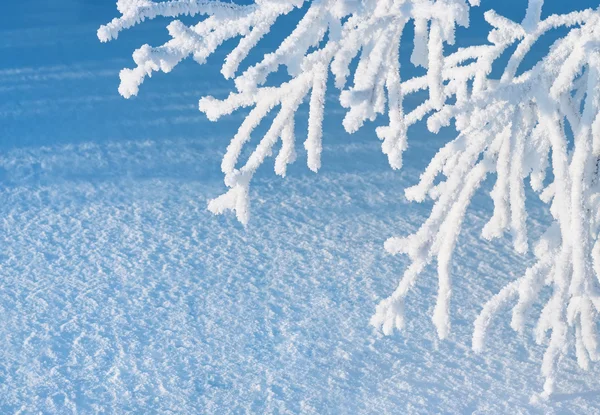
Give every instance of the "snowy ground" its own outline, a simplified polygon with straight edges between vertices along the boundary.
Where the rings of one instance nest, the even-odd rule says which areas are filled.
[[[452,310],[453,334],[449,341],[437,342],[430,318],[437,283],[430,269],[409,299],[407,333],[384,338],[367,325],[376,303],[393,290],[405,264],[404,258],[385,256],[382,243],[388,236],[409,234],[423,221],[428,207],[406,203],[402,190],[414,182],[440,139],[413,140],[404,171],[394,172],[387,166],[371,127],[349,137],[333,121],[326,131],[323,170],[316,176],[302,166],[302,156],[284,181],[265,168],[255,181],[251,224],[245,230],[231,217],[216,217],[205,211],[207,201],[224,190],[219,170],[220,158],[241,117],[214,125],[195,110],[198,96],[227,86],[201,75],[202,68],[190,64],[147,82],[138,100],[125,101],[116,94],[118,68],[129,65],[128,53],[161,26],[149,25],[109,46],[97,43],[94,29],[114,15],[114,5],[62,0],[50,6],[31,7],[21,22],[2,17],[0,47],[5,58],[0,63],[0,303],[0,413],[172,413],[176,414],[273,413],[355,414],[408,413],[600,413],[600,369],[581,372],[571,357],[562,362],[562,377],[550,402],[536,406],[529,405],[530,394],[541,389],[540,365],[542,348],[534,346],[530,335],[519,339],[501,319],[492,328],[487,353],[478,357],[469,350],[472,324],[484,301],[523,271],[529,259],[513,254],[507,245],[482,242],[478,233],[489,214],[490,198],[479,195],[468,217],[453,271],[456,281]],[[33,1],[12,6],[17,16]],[[534,207],[532,227],[544,217]]]

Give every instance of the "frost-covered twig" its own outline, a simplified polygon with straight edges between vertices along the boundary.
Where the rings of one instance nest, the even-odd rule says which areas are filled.
[[[370,323],[388,333],[404,327],[404,299],[425,267],[435,261],[440,285],[433,320],[440,338],[448,337],[450,326],[452,256],[469,201],[487,176],[494,175],[493,214],[481,232],[488,240],[510,233],[516,252],[526,253],[531,245],[526,231],[526,180],[548,206],[554,220],[540,239],[533,242],[537,262],[486,304],[474,327],[473,348],[482,351],[487,327],[496,311],[514,298],[512,328],[523,331],[526,314],[545,286],[550,286],[553,294],[542,310],[536,330],[536,340],[543,343],[550,332],[543,364],[546,397],[553,391],[559,358],[566,353],[570,333],[574,339],[578,363],[585,368],[599,357],[596,325],[600,302],[596,291],[600,276],[600,184],[598,178],[600,151],[600,10],[587,10],[542,18],[543,0],[529,0],[524,20],[519,24],[488,10],[484,17],[492,27],[486,44],[446,53],[446,45],[454,43],[456,26],[468,27],[470,6],[479,5],[479,0],[259,0],[248,6],[218,1],[176,0],[157,2],[147,0],[118,0],[120,16],[97,32],[103,42],[115,38],[121,30],[157,16],[200,15],[200,22],[190,27],[175,19],[167,26],[172,39],[160,47],[143,46],[134,53],[135,68],[122,70],[119,90],[124,97],[136,95],[142,82],[155,71],[167,72],[190,55],[200,64],[227,39],[241,39],[225,60],[221,74],[235,80],[235,90],[226,99],[202,98],[199,107],[212,121],[245,106],[251,109],[230,144],[221,165],[229,191],[210,202],[209,209],[217,214],[232,209],[243,224],[249,221],[249,187],[255,171],[270,156],[278,139],[282,145],[275,159],[275,173],[285,177],[287,166],[295,160],[295,115],[301,103],[308,101],[309,116],[306,147],[308,168],[319,170],[325,97],[330,73],[347,113],[342,124],[348,132],[355,132],[366,122],[386,113],[390,123],[376,130],[392,168],[401,168],[409,127],[425,119],[432,133],[454,121],[458,135],[435,155],[415,186],[406,190],[407,199],[419,202],[429,197],[436,201],[429,217],[417,232],[405,238],[390,238],[384,247],[390,252],[407,254],[412,260],[393,295],[380,303]],[[298,24],[275,50],[240,73],[240,64],[279,18],[295,10],[302,15]],[[556,28],[570,29],[532,69],[518,74],[522,61],[543,34]],[[415,35],[411,63],[427,69],[424,76],[404,79],[399,57],[401,35],[408,24],[413,24]],[[271,112],[275,112],[269,127],[246,161],[239,160],[255,129]],[[492,66],[508,48],[516,45],[500,79],[491,79]],[[427,91],[427,99],[413,111],[405,112],[404,97],[420,91]],[[269,87],[269,77],[283,67],[288,71],[289,79]],[[352,74],[349,67],[358,55],[358,64]]]
[[[582,369],[598,359],[597,314],[600,310],[597,286],[600,275],[593,265],[599,261],[593,247],[598,245],[598,161],[600,153],[592,147],[599,140],[600,124],[599,32],[600,12],[592,10],[539,20],[528,15],[522,26],[506,23],[493,13],[486,14],[487,21],[506,33],[492,32],[489,39],[494,45],[488,52],[493,58],[516,41],[518,45],[499,81],[487,80],[481,88],[474,88],[469,100],[446,106],[429,118],[429,128],[435,131],[455,117],[459,136],[438,153],[421,177],[420,183],[406,192],[409,199],[419,201],[429,195],[436,200],[430,217],[416,233],[406,238],[393,238],[387,241],[386,248],[390,253],[407,253],[412,261],[395,293],[379,305],[372,322],[388,333],[395,327],[402,328],[404,298],[416,279],[415,269],[422,270],[427,263],[437,260],[440,291],[433,318],[441,339],[449,334],[448,302],[451,295],[450,274],[450,259],[470,197],[486,173],[496,173],[496,181],[492,194],[494,209],[492,217],[483,230],[484,238],[497,238],[510,230],[516,251],[527,252],[525,196],[525,181],[529,176],[532,186],[549,205],[554,221],[547,233],[535,244],[537,261],[520,280],[510,284],[487,304],[475,324],[473,346],[476,351],[482,350],[487,326],[495,311],[515,296],[518,300],[513,313],[512,327],[522,332],[526,313],[545,285],[552,286],[553,294],[543,309],[536,330],[536,340],[542,344],[550,333],[542,370],[545,377],[544,396],[552,394],[559,360],[567,351],[569,332],[574,334],[577,359]],[[566,37],[556,42],[550,53],[533,68],[517,77],[516,71],[523,58],[543,33],[561,26],[574,27]],[[573,150],[568,149],[568,128],[572,131],[574,143]],[[553,182],[545,186],[545,175],[551,166]],[[438,185],[433,183],[439,174],[445,177]]]
[[[429,112],[443,104],[443,43],[454,43],[454,25],[468,26],[468,4],[465,0],[425,1],[372,0],[368,1],[320,0],[309,2],[302,0],[264,0],[245,6],[215,1],[172,0],[167,2],[154,2],[146,0],[120,0],[118,6],[123,16],[98,29],[98,35],[103,42],[115,38],[120,31],[144,20],[160,16],[174,17],[185,14],[207,16],[191,28],[175,19],[168,27],[172,39],[160,47],[143,46],[134,52],[135,68],[122,70],[119,90],[124,97],[136,95],[142,82],[155,71],[169,72],[182,60],[191,55],[200,64],[226,40],[242,36],[241,40],[225,60],[221,73],[227,78],[234,78],[237,91],[224,100],[207,97],[200,100],[200,109],[213,121],[242,107],[253,107],[232,141],[221,166],[230,191],[209,203],[209,209],[216,213],[234,209],[240,222],[246,224],[249,219],[248,189],[253,173],[271,152],[276,141],[282,139],[282,147],[275,163],[275,173],[285,176],[287,165],[295,160],[294,117],[301,103],[309,100],[309,121],[307,138],[304,143],[308,153],[308,167],[315,172],[320,168],[323,111],[328,77],[332,72],[337,87],[343,89],[348,81],[350,62],[360,54],[352,86],[341,93],[341,104],[349,110],[343,124],[348,132],[355,132],[367,120],[373,120],[388,107],[390,124],[377,130],[392,167],[401,168],[402,153],[406,148],[406,130]],[[399,52],[401,34],[406,24],[412,20],[417,30],[417,41],[412,60],[428,68],[428,73],[419,89],[430,88],[432,96],[423,108],[404,115],[402,101],[404,93],[400,77]],[[306,9],[298,24],[274,52],[265,55],[261,61],[237,75],[239,65],[263,36],[269,32],[277,18],[301,7]],[[253,131],[274,110],[278,112],[266,134],[245,164],[239,166],[239,158]],[[269,75],[278,71],[280,66],[286,66],[290,79],[276,87],[264,86]]]

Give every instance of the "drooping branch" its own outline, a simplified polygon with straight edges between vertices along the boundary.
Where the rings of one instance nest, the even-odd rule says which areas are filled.
[[[448,124],[451,118],[466,114],[470,120],[469,125],[456,121],[459,136],[435,156],[416,187],[407,190],[407,197],[420,202],[428,195],[436,200],[430,217],[416,233],[406,238],[391,238],[385,245],[390,253],[408,253],[412,262],[394,294],[379,305],[371,323],[389,333],[393,327],[402,328],[404,318],[402,314],[404,298],[426,264],[436,260],[438,265],[439,293],[433,319],[441,339],[448,335],[448,303],[451,292],[449,281],[449,261],[469,197],[462,197],[481,181],[471,179],[483,174],[480,159],[487,161],[489,170],[497,175],[492,195],[495,213],[482,231],[485,238],[497,238],[510,229],[516,251],[528,251],[525,224],[525,179],[530,176],[532,186],[549,206],[555,222],[536,244],[537,263],[519,280],[510,284],[487,304],[475,324],[473,346],[476,351],[482,350],[487,327],[493,314],[512,299],[517,298],[518,302],[514,309],[512,325],[515,330],[523,331],[524,316],[545,285],[551,286],[553,295],[543,308],[536,330],[536,340],[541,344],[551,332],[542,367],[546,380],[543,397],[550,395],[554,388],[559,358],[567,353],[569,332],[573,334],[578,362],[583,369],[598,358],[598,341],[596,327],[599,300],[597,286],[600,275],[592,269],[597,262],[592,247],[598,243],[597,205],[590,205],[591,200],[596,200],[598,153],[593,151],[593,142],[599,140],[592,129],[600,113],[598,103],[598,11],[588,11],[533,22],[526,28],[510,27],[515,36],[498,36],[491,39],[520,41],[500,81],[473,92],[470,100],[443,108],[429,119],[430,130]],[[550,53],[531,70],[517,77],[515,73],[524,55],[544,32],[560,26],[579,26],[555,43]],[[568,149],[567,122],[573,132],[574,148]],[[552,169],[553,182],[544,188],[545,170]],[[439,173],[447,178],[439,184],[433,185]],[[489,23],[499,22],[497,16],[487,14]]]
[[[348,80],[350,62],[360,53],[351,88],[341,91],[340,102],[349,110],[343,122],[346,130],[354,133],[368,120],[373,120],[389,107],[390,126],[378,128],[378,135],[383,141],[382,148],[393,168],[401,168],[403,151],[407,148],[406,130],[436,108],[440,108],[448,97],[444,94],[442,84],[447,76],[443,57],[444,43],[454,43],[454,26],[468,26],[468,4],[465,0],[425,1],[421,0],[349,1],[334,0],[306,1],[265,0],[244,6],[218,2],[185,2],[174,0],[169,2],[123,1],[118,4],[123,16],[99,29],[99,37],[105,41],[114,38],[120,31],[144,20],[160,16],[174,17],[184,14],[207,16],[191,28],[176,20],[167,26],[172,39],[160,47],[143,46],[134,53],[135,68],[122,70],[119,92],[126,97],[136,95],[142,82],[155,71],[168,72],[189,55],[202,64],[225,40],[241,37],[237,47],[226,57],[221,73],[227,78],[234,78],[237,91],[224,100],[207,97],[200,100],[200,109],[213,121],[242,107],[254,107],[231,142],[222,164],[226,184],[231,188],[228,193],[212,201],[208,207],[216,214],[232,209],[244,225],[249,219],[248,189],[254,172],[270,153],[275,142],[281,138],[283,145],[275,164],[277,174],[285,175],[287,164],[295,160],[293,130],[295,114],[302,102],[309,101],[308,134],[304,144],[308,154],[307,167],[316,172],[320,167],[322,124],[328,73],[332,72],[337,87],[343,90]],[[428,90],[431,96],[425,105],[405,115],[401,106],[405,93],[400,75],[399,56],[400,39],[404,26],[411,20],[415,21],[422,44],[414,46],[413,59],[429,68],[419,88]],[[298,24],[274,52],[266,54],[261,61],[236,76],[239,66],[259,40],[268,32],[279,17],[302,7],[306,8]],[[254,130],[275,107],[280,109],[271,126],[246,164],[238,168],[239,156]],[[291,79],[277,86],[263,86],[269,76],[281,67],[285,66]]]
[[[119,92],[127,98],[138,93],[143,80],[157,71],[168,72],[188,56],[202,64],[225,40],[240,39],[226,58],[221,73],[235,82],[235,90],[225,99],[202,97],[198,108],[214,121],[243,107],[251,109],[230,144],[221,165],[229,191],[210,202],[209,209],[218,214],[232,209],[241,223],[247,224],[250,216],[249,187],[253,176],[281,139],[281,147],[274,160],[275,173],[285,177],[288,165],[296,160],[296,113],[303,102],[308,102],[309,115],[305,145],[308,167],[315,172],[321,167],[322,128],[329,73],[340,93],[340,104],[348,110],[342,124],[348,133],[358,131],[365,122],[387,114],[390,123],[375,130],[392,168],[400,169],[410,127],[424,120],[433,133],[454,122],[458,135],[435,155],[415,186],[405,190],[408,199],[419,203],[429,197],[435,201],[430,215],[417,232],[404,238],[390,238],[384,246],[389,253],[409,255],[410,263],[393,294],[380,303],[370,323],[388,333],[404,327],[404,300],[427,265],[436,262],[439,285],[433,321],[440,338],[449,336],[452,286],[452,258],[469,202],[488,176],[496,177],[491,195],[495,210],[481,232],[487,240],[510,234],[516,251],[523,254],[533,247],[537,262],[486,304],[475,324],[473,347],[477,351],[484,349],[486,330],[497,310],[515,300],[511,327],[523,332],[527,314],[547,285],[553,294],[543,307],[536,329],[536,340],[543,343],[550,332],[542,369],[545,395],[552,393],[559,358],[567,352],[569,338],[574,338],[578,362],[583,368],[599,357],[595,327],[600,306],[597,287],[600,280],[600,174],[600,8],[541,18],[544,0],[529,0],[524,20],[519,24],[488,10],[484,19],[492,26],[487,43],[446,53],[446,46],[454,43],[456,26],[468,27],[470,7],[480,3],[476,0],[259,0],[250,5],[194,0],[158,2],[147,0],[119,0],[118,7],[123,16],[100,28],[98,35],[104,41],[116,38],[120,31],[154,17],[200,16],[201,21],[190,27],[175,19],[167,26],[172,39],[160,47],[143,46],[134,53],[135,68],[122,70]],[[244,60],[280,17],[295,12],[301,18],[282,43],[258,62],[239,72]],[[553,219],[540,239],[531,242],[527,235],[526,182],[548,207]],[[524,59],[545,33],[556,28],[570,29],[532,69],[518,73]],[[408,24],[415,25],[411,64],[425,68],[427,74],[407,79],[400,65],[401,35]],[[246,160],[240,158],[254,131],[269,118],[273,120]],[[516,46],[499,80],[491,78],[492,66],[512,46]],[[420,91],[428,95],[422,104],[407,112],[404,98]],[[289,77],[273,86],[268,84],[270,76],[284,67]]]

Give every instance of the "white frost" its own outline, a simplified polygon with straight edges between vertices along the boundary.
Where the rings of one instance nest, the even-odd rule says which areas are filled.
[[[408,254],[411,262],[392,295],[380,303],[370,323],[388,333],[404,327],[404,301],[423,269],[435,261],[440,286],[433,317],[440,339],[449,336],[452,287],[452,258],[466,211],[475,192],[490,174],[496,179],[492,194],[495,209],[482,235],[490,240],[510,232],[516,252],[525,253],[533,245],[537,262],[486,304],[475,324],[473,347],[477,352],[484,348],[486,330],[495,312],[514,299],[512,326],[517,332],[524,329],[526,315],[546,285],[551,289],[550,299],[545,303],[535,330],[537,342],[548,342],[541,370],[546,380],[542,397],[553,393],[559,359],[568,351],[569,339],[573,339],[578,362],[583,369],[600,357],[596,329],[600,304],[597,287],[600,280],[600,193],[599,168],[600,146],[600,8],[541,18],[544,0],[529,0],[524,20],[519,24],[490,11],[484,15],[491,27],[487,44],[463,48],[447,54],[445,46],[454,43],[456,26],[468,27],[470,7],[479,5],[477,0],[259,0],[248,6],[219,1],[177,0],[158,2],[146,0],[119,0],[118,8],[122,15],[97,31],[101,41],[115,39],[120,31],[154,17],[201,16],[198,23],[189,27],[176,19],[167,26],[172,39],[160,47],[141,46],[133,55],[137,67],[121,71],[120,93],[127,98],[137,94],[144,79],[156,71],[168,72],[188,56],[202,64],[225,40],[240,38],[239,43],[225,59],[221,74],[235,81],[236,90],[223,100],[205,96],[198,107],[213,121],[242,107],[252,107],[230,144],[221,164],[229,191],[210,202],[209,209],[216,214],[232,209],[244,225],[250,218],[249,187],[254,174],[281,138],[282,146],[275,160],[275,173],[285,176],[288,164],[295,160],[295,115],[302,102],[310,103],[306,147],[308,168],[317,172],[321,164],[323,117],[330,70],[340,94],[340,103],[348,110],[342,125],[349,132],[357,131],[366,122],[387,113],[390,124],[376,129],[392,168],[401,168],[409,127],[422,120],[435,133],[454,120],[458,136],[437,153],[415,186],[406,190],[407,199],[418,202],[431,198],[435,201],[429,217],[417,232],[404,238],[390,238],[385,245],[387,252]],[[260,61],[239,74],[239,66],[279,17],[303,7],[302,19],[273,53],[265,54]],[[528,241],[525,185],[528,181],[548,208],[554,220],[538,240]],[[416,28],[411,63],[426,68],[426,75],[403,80],[399,60],[400,37],[407,23]],[[542,35],[557,27],[569,30],[532,69],[518,74],[520,64]],[[243,165],[239,159],[254,130],[273,111],[277,111],[268,129]],[[491,78],[492,64],[512,46],[516,46],[499,80]],[[422,91],[429,93],[425,102],[409,112],[404,111],[404,97]],[[269,76],[284,66],[290,78],[276,86],[264,86]],[[349,65],[358,55],[358,63],[353,74]]]

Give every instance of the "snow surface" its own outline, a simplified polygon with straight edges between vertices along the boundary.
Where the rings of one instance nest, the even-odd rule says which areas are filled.
[[[273,175],[271,165],[260,169],[253,186],[253,218],[246,230],[231,216],[215,217],[206,210],[207,201],[224,190],[219,165],[228,141],[243,117],[238,113],[215,125],[197,111],[197,99],[208,91],[224,95],[228,84],[217,77],[219,56],[204,69],[190,63],[146,83],[138,99],[126,102],[116,93],[118,69],[129,64],[129,51],[146,40],[151,43],[161,24],[148,23],[109,46],[97,43],[95,29],[115,14],[113,2],[93,4],[72,0],[52,2],[30,1],[11,4],[0,19],[0,136],[0,339],[0,413],[313,413],[318,414],[395,413],[600,413],[600,369],[581,372],[572,353],[561,364],[561,378],[550,401],[532,406],[528,399],[543,383],[539,369],[543,348],[534,345],[530,329],[520,338],[508,327],[508,311],[491,326],[486,353],[476,356],[471,350],[472,325],[483,304],[505,284],[520,275],[533,258],[514,254],[509,241],[489,243],[478,236],[491,211],[490,197],[480,193],[468,214],[452,272],[457,277],[452,304],[452,333],[448,341],[438,342],[431,320],[437,286],[434,269],[430,269],[407,300],[407,332],[384,337],[367,324],[376,304],[392,290],[407,261],[384,254],[383,243],[389,236],[413,233],[427,215],[431,205],[408,203],[404,196],[443,139],[422,132],[423,139],[411,141],[402,171],[391,171],[370,125],[351,137],[339,128],[341,117],[334,106],[324,133],[323,167],[317,176],[297,162],[284,180]],[[534,203],[529,226],[546,219]]]

